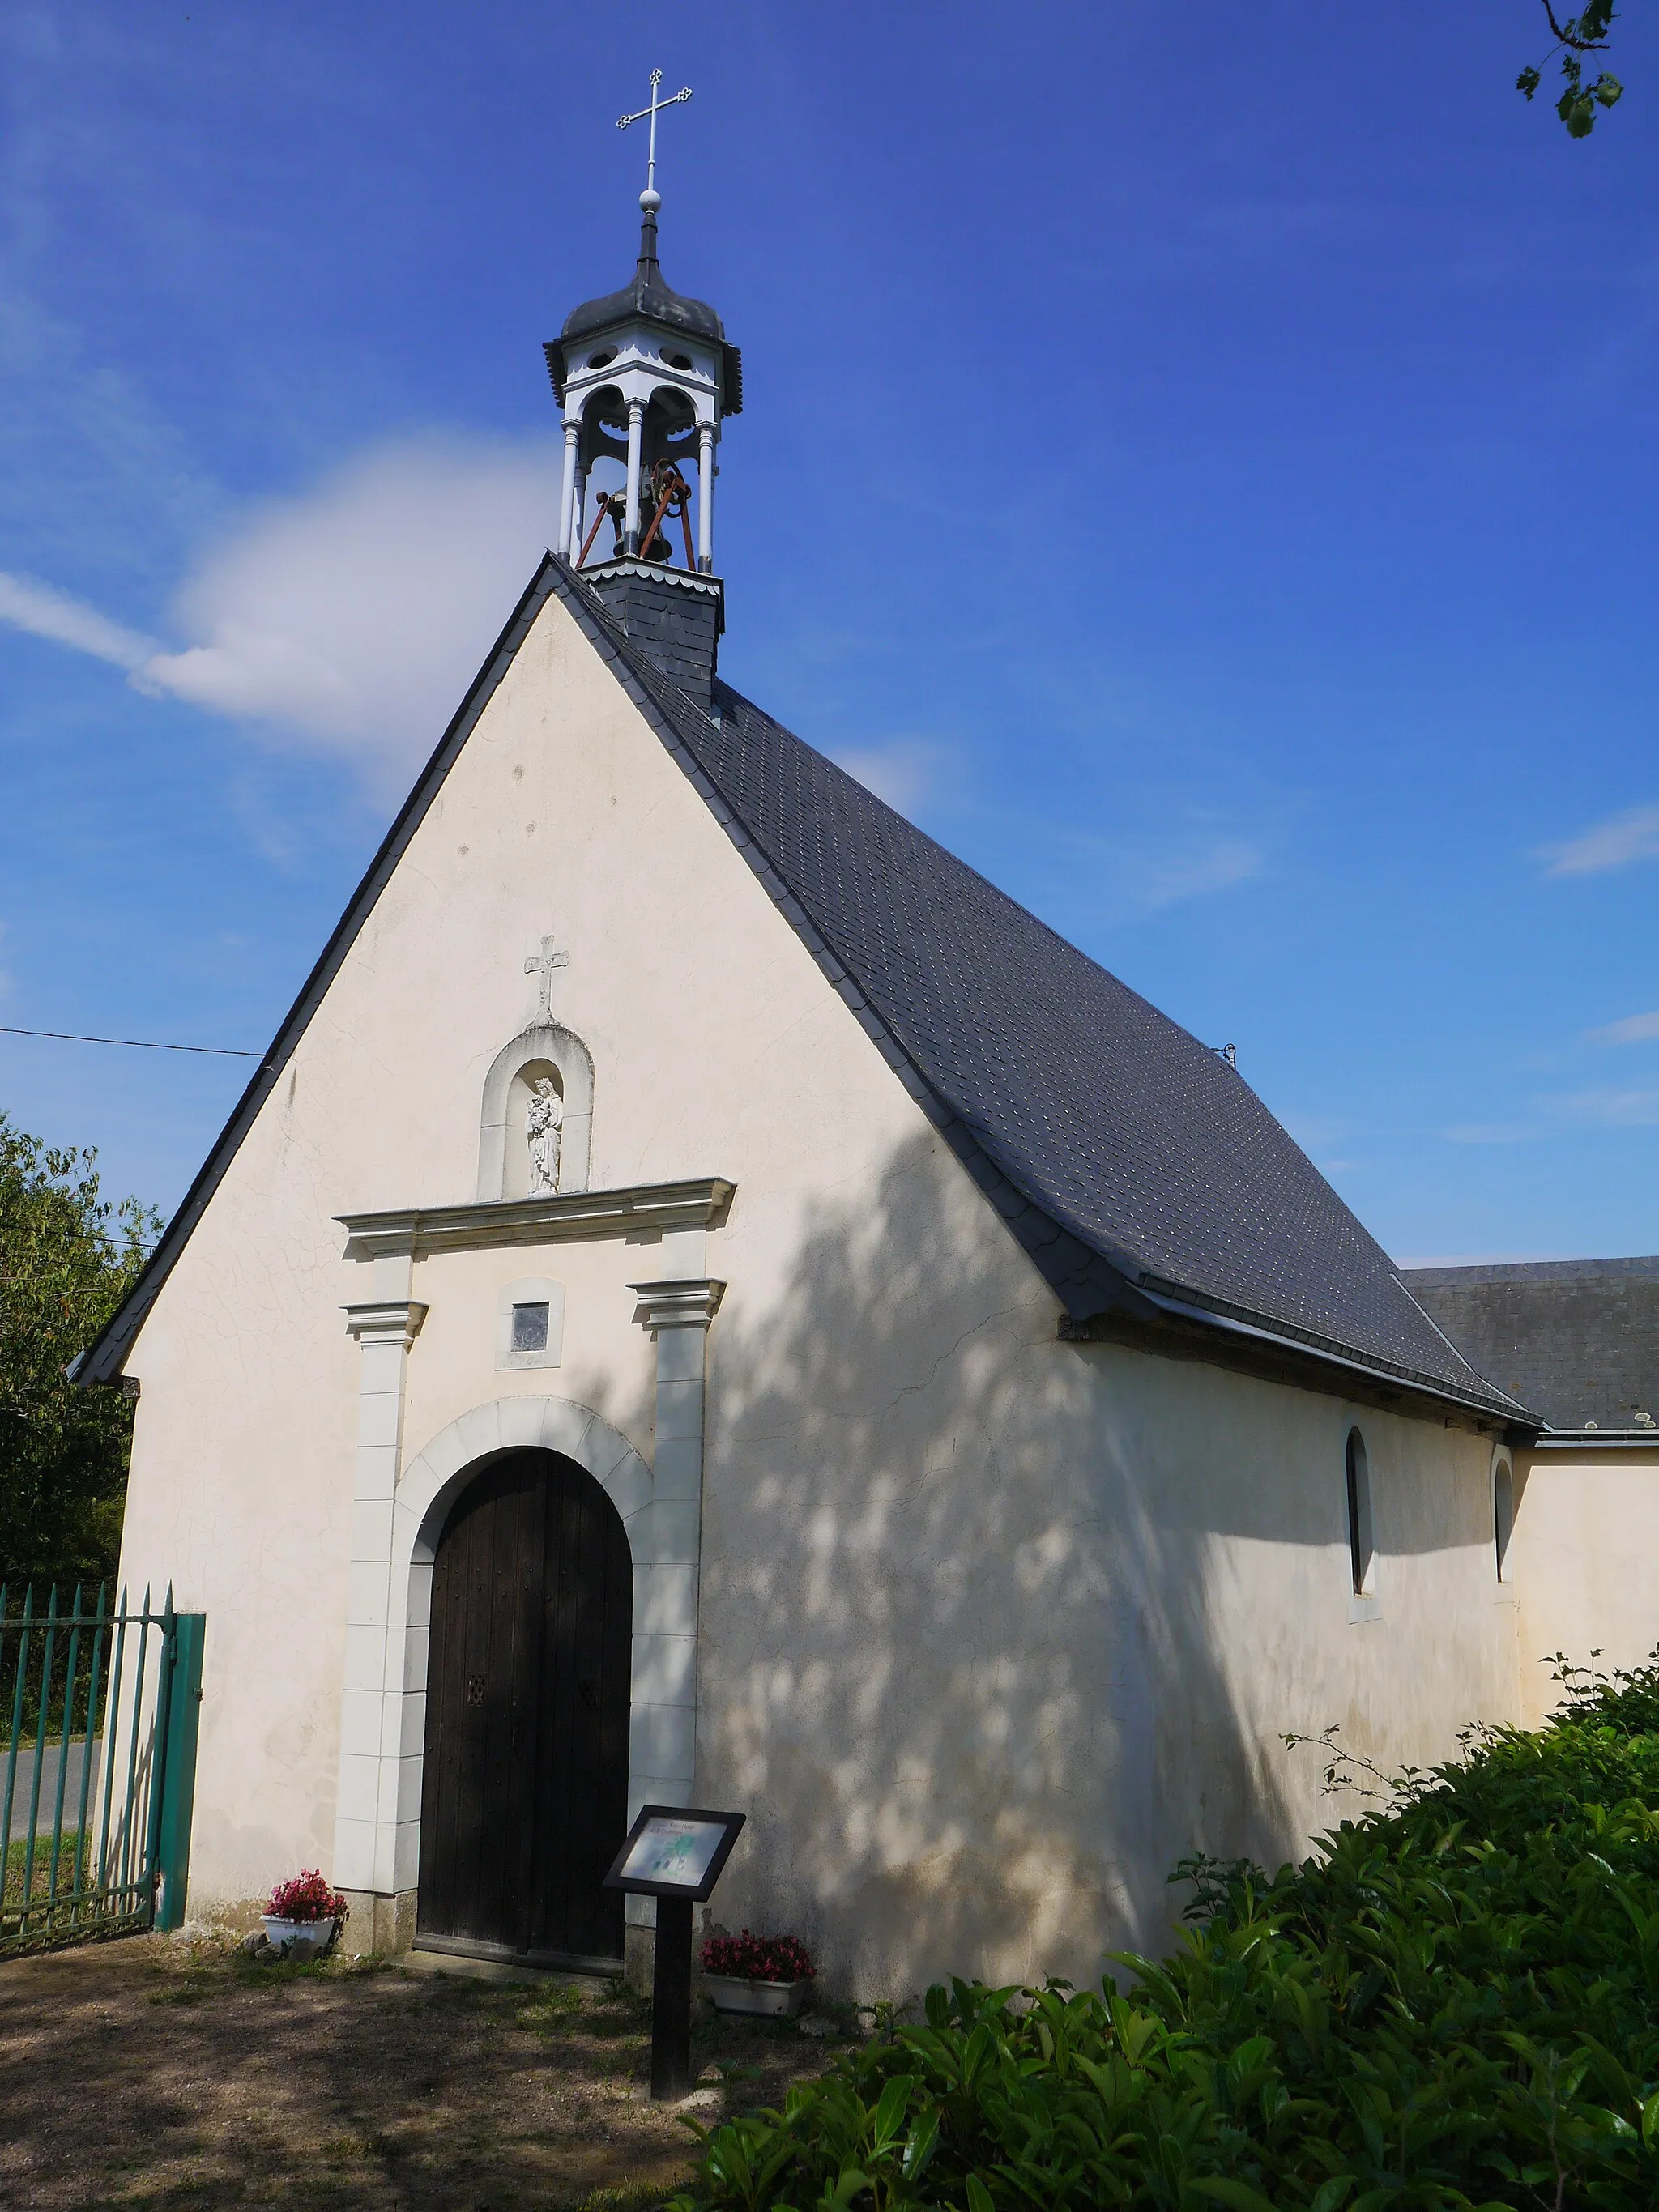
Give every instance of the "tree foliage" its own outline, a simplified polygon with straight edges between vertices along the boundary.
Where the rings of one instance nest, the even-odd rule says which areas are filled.
[[[1544,1732],[1472,1731],[1462,1759],[1407,1784],[1393,1806],[1341,1824],[1304,1864],[1271,1879],[1245,1863],[1189,1863],[1199,1892],[1183,1944],[1161,1963],[1123,1954],[1098,1990],[994,1989],[961,1981],[928,1991],[921,2021],[890,2023],[775,2111],[743,2117],[705,2133],[696,2177],[673,2212],[901,2212],[948,2206],[970,2212],[1653,2212],[1659,2187],[1659,1664],[1610,1682],[1569,1675],[1564,1715]]]
[[[1616,12],[1612,0],[1589,0],[1577,15],[1558,19],[1550,0],[1542,1],[1554,44],[1544,58],[1546,64],[1559,53],[1564,87],[1557,103],[1557,112],[1572,137],[1587,137],[1594,128],[1597,109],[1611,109],[1623,94],[1620,80],[1603,68],[1592,81],[1585,82],[1585,69],[1589,58],[1606,52]],[[1517,77],[1517,88],[1530,102],[1542,84],[1542,70],[1529,64]]]
[[[98,1578],[113,1575],[117,1563],[131,1425],[131,1407],[117,1390],[75,1389],[64,1370],[111,1316],[135,1278],[160,1217],[132,1198],[113,1204],[101,1196],[94,1151],[51,1148],[0,1115],[0,1577]]]

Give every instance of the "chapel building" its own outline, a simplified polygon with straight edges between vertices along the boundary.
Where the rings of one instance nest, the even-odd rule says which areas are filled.
[[[573,313],[547,354],[566,443],[556,535],[141,1279],[78,1372],[138,1393],[122,1571],[208,1620],[190,1892],[202,1918],[314,1863],[351,1895],[356,1945],[642,1972],[652,1911],[599,1880],[642,1802],[741,1809],[749,1821],[711,1910],[723,1924],[798,1934],[837,1993],[902,1996],[943,1972],[1094,1979],[1109,1950],[1165,1943],[1174,1863],[1197,1849],[1278,1864],[1329,1821],[1315,1761],[1280,1741],[1340,1721],[1345,1741],[1387,1767],[1444,1756],[1467,1723],[1522,1718],[1542,1649],[1495,1514],[1516,1514],[1546,1421],[1513,1378],[1392,1264],[1236,1070],[720,678],[714,458],[742,402],[741,360],[714,311],[664,280],[651,192],[632,281]],[[1556,1605],[1545,1635],[1596,1642]]]

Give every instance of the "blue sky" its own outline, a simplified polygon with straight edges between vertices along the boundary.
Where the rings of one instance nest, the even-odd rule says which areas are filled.
[[[744,354],[746,408],[724,444],[716,551],[729,591],[722,672],[1206,1040],[1237,1042],[1242,1071],[1396,1256],[1547,1255],[1659,1250],[1659,761],[1654,740],[1659,554],[1659,217],[1653,194],[1659,22],[1634,5],[1619,33],[1626,100],[1583,144],[1510,88],[1544,42],[1525,0],[1341,9],[1256,4],[619,8],[191,0],[188,6],[11,3],[0,31],[0,1023],[257,1048],[269,1040],[386,823],[553,530],[554,411],[539,350],[574,302],[621,283],[631,263],[644,147],[613,127],[656,64],[696,93],[662,128],[663,256],[670,281],[717,304]],[[175,1203],[240,1086],[244,1064],[0,1037],[0,1107],[41,1135],[97,1144],[111,1184]]]

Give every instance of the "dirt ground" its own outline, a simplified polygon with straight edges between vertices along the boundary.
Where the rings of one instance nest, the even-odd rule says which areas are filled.
[[[83,2212],[84,2208],[299,2207],[456,2212],[644,2212],[687,2173],[695,2142],[674,2112],[648,2103],[648,2008],[618,1985],[503,1983],[384,1966],[251,1965],[230,1945],[144,1937],[0,1964],[0,2203],[15,2212]],[[702,2086],[688,2107],[705,2126],[728,2114],[780,2101],[789,2082],[820,2071],[833,2045],[804,2037],[793,2023],[730,2023],[700,2008],[691,2057]]]

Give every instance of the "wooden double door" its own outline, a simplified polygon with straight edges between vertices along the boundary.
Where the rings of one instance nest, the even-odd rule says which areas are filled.
[[[632,1608],[631,1555],[619,1515],[595,1478],[568,1459],[540,1450],[520,1452],[493,1464],[462,1492],[441,1536],[434,1561],[425,1731],[417,1925],[422,1943],[532,1961],[614,1967],[623,1954],[623,1897],[599,1886],[626,1832]]]

